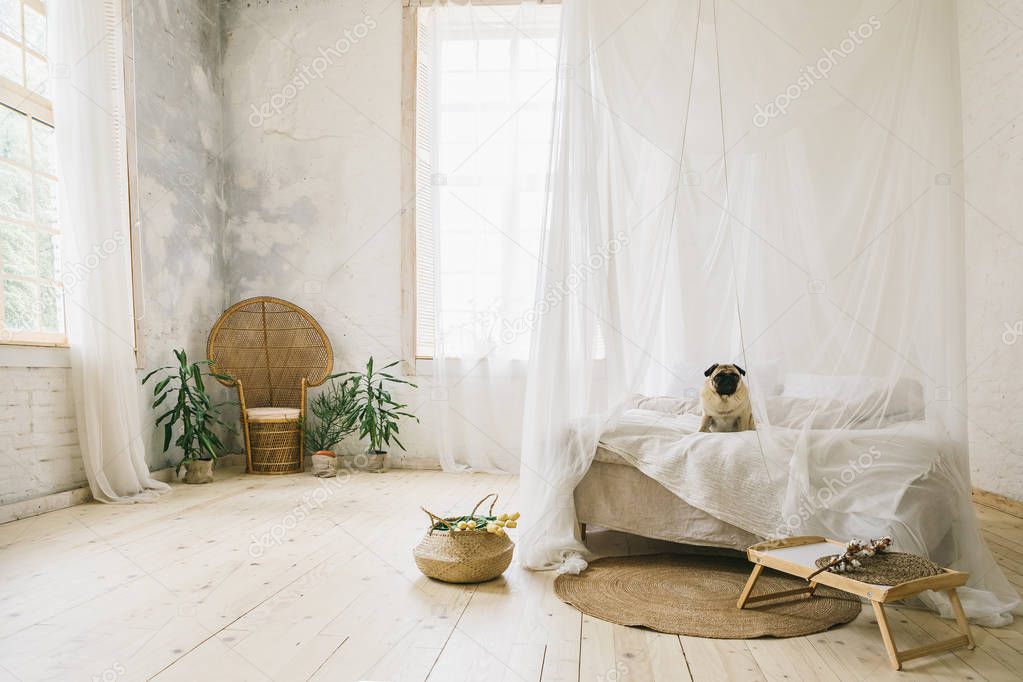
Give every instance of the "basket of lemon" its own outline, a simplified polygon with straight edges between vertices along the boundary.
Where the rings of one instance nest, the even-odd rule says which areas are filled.
[[[501,575],[510,564],[513,556],[514,545],[507,534],[507,529],[517,527],[519,512],[494,515],[494,509],[498,497],[496,493],[491,493],[479,501],[468,516],[441,517],[423,508],[430,520],[428,532],[412,552],[418,568],[427,576],[441,581],[453,583],[477,583],[493,579]],[[487,514],[477,514],[479,509],[489,498],[493,498]]]

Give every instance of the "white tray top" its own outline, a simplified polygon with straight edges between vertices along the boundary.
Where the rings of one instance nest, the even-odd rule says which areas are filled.
[[[823,556],[839,554],[843,553],[843,546],[826,542],[817,543],[767,550],[757,550],[758,554],[771,556],[791,563],[816,569],[816,560]],[[838,574],[856,580],[856,571]],[[874,584],[858,581],[870,585]]]

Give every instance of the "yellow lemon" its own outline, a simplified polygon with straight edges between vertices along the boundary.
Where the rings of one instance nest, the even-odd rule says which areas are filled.
[[[504,525],[508,528],[516,528],[518,523],[514,520],[510,520]]]
[[[501,513],[497,518],[497,520],[503,522],[508,520],[510,516],[506,513]]]
[[[511,520],[516,521],[520,518],[520,513],[518,512],[514,512],[510,517]]]

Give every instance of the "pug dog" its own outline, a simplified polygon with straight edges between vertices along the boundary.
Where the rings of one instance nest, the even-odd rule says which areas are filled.
[[[703,411],[703,416],[699,432],[735,432],[755,429],[748,389],[742,378],[747,373],[740,366],[731,364],[713,364],[704,372],[706,379],[700,394]]]

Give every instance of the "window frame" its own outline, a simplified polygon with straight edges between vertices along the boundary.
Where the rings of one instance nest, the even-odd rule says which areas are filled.
[[[133,332],[132,341],[137,369],[143,369],[141,324],[144,317],[144,291],[142,274],[141,203],[140,175],[138,171],[138,160],[134,26],[134,2],[123,2],[122,7],[122,22],[123,88],[125,103],[125,152],[127,156],[126,172],[129,222],[129,256],[131,273]]]
[[[402,0],[402,13],[401,148],[401,269],[401,369],[405,376],[416,376],[417,361],[433,361],[432,357],[417,355],[417,311],[416,218],[417,170],[416,145],[418,50],[418,11],[421,6],[433,6],[433,0]],[[522,5],[522,0],[472,0],[472,5]],[[561,0],[533,0],[538,4],[561,4]],[[468,0],[446,0],[452,4],[468,4]]]
[[[126,142],[129,213],[129,232],[133,317],[133,343],[137,366],[141,361],[139,326],[143,316],[139,314],[138,301],[142,300],[141,254],[140,223],[141,213],[139,201],[136,125],[133,3],[122,3],[122,28],[123,78],[125,104]],[[52,101],[46,99],[27,88],[0,76],[0,103],[55,128]],[[65,330],[63,334],[32,332],[11,332],[9,338],[0,337],[0,346],[18,346],[64,348],[70,347],[67,331],[66,299],[63,308]],[[20,4],[30,6],[38,12],[48,17],[48,7],[38,0],[21,0]],[[24,45],[24,51],[49,62],[49,58]],[[63,283],[58,277],[57,284],[63,297]],[[0,39],[12,44],[12,40],[1,34]],[[61,234],[62,224],[55,234]],[[19,106],[12,106],[12,102],[17,102]]]
[[[54,129],[53,105],[51,101],[27,87],[0,75],[0,105]],[[64,329],[62,333],[35,331],[7,331],[0,318],[0,345],[48,347],[68,347],[66,309],[62,302],[61,309]],[[38,13],[49,18],[48,7],[38,0],[19,0],[18,4],[21,15],[22,40],[18,42],[0,32],[0,43],[16,46],[23,56],[21,66],[23,80],[27,81],[28,71],[26,56],[32,56],[50,65],[50,58],[26,44],[24,32],[24,7],[28,6]],[[13,224],[25,226],[34,232],[49,233],[59,237],[62,227],[59,222],[56,230],[47,230],[34,220],[24,221],[4,216],[0,220]],[[33,178],[32,194],[34,212],[35,185],[34,176],[38,174],[58,182],[59,178],[46,173],[39,173],[31,168],[31,159],[28,167],[5,159],[4,164],[28,172]],[[63,300],[63,283],[59,277],[54,280],[54,284]],[[28,148],[33,149],[33,131],[31,123],[28,127]],[[4,278],[34,281],[39,278],[25,278],[20,276],[0,274]],[[3,299],[3,293],[0,289],[0,303]],[[0,315],[3,309],[0,304]]]

